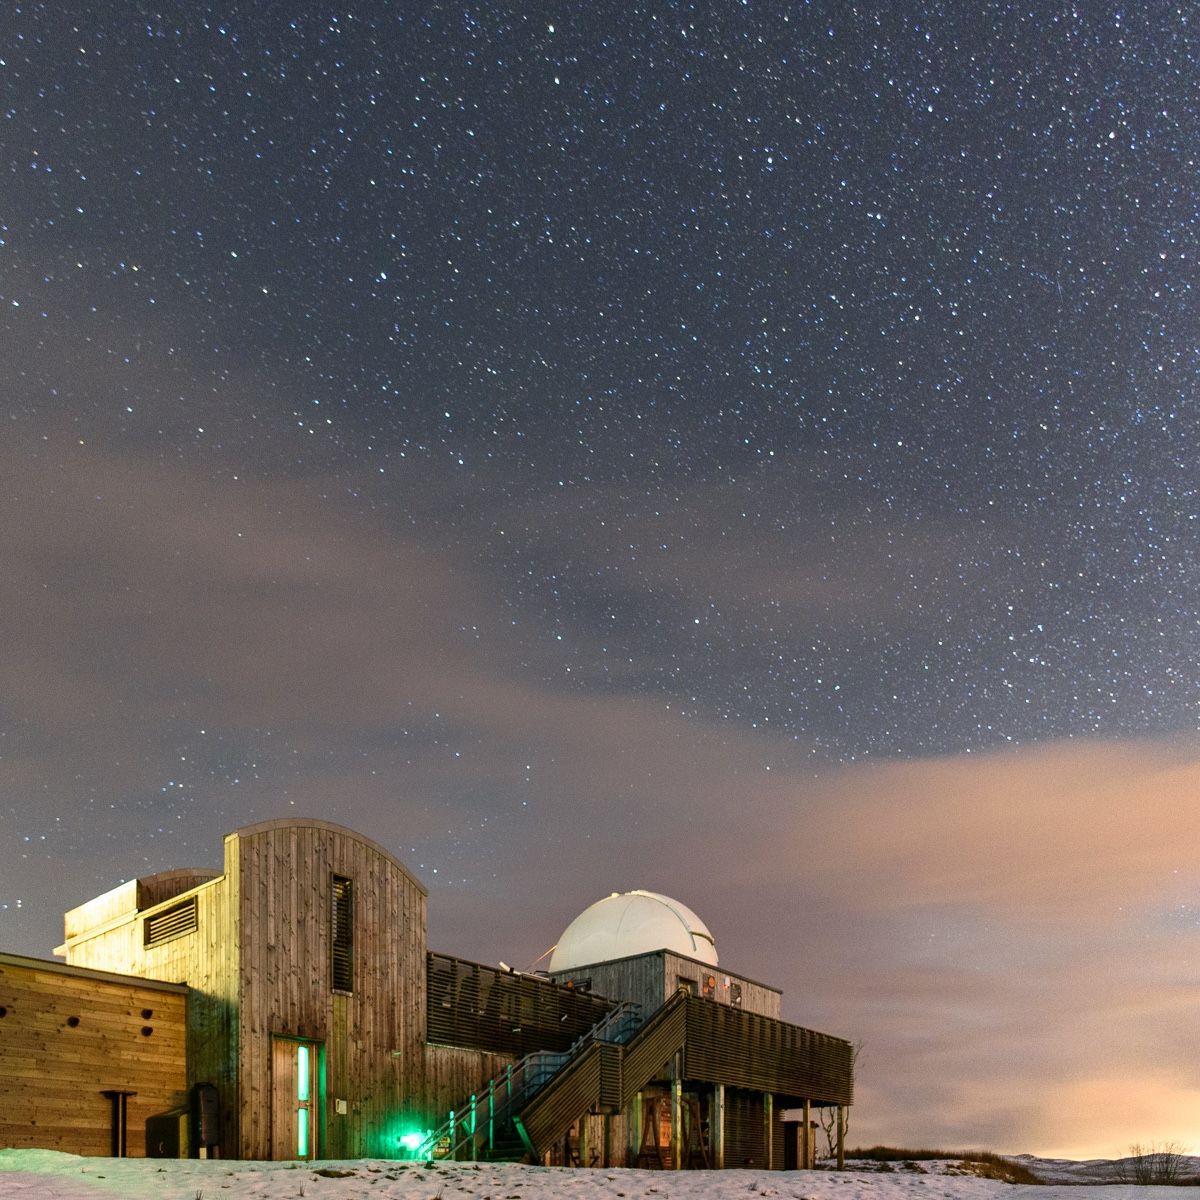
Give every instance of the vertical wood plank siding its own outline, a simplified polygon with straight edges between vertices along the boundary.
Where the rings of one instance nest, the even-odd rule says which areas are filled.
[[[782,992],[776,989],[695,960],[664,951],[664,998],[678,987],[680,980],[688,980],[696,985],[696,994],[703,996],[704,984],[709,977],[713,977],[715,986],[708,1000],[740,1008],[742,1011],[779,1019],[781,1014]]]
[[[476,1094],[480,1103],[485,1103],[485,1086],[515,1062],[514,1056],[443,1045],[425,1045],[425,1078],[421,1108],[428,1124],[422,1128],[434,1128],[446,1120],[451,1110],[459,1111],[472,1094]]]
[[[781,994],[779,990],[730,973],[706,963],[668,951],[660,951],[599,963],[555,973],[550,977],[561,984],[571,980],[577,985],[586,984],[591,992],[616,999],[631,1000],[641,1005],[645,1013],[653,1012],[677,990],[682,979],[694,984],[697,994],[703,994],[705,980],[712,975],[715,985],[709,999],[721,1004],[733,1004],[734,997],[740,992],[741,1000],[736,1006],[743,1011],[779,1018],[781,1010]]]
[[[325,1052],[326,1085],[319,1153],[325,1157],[397,1156],[404,1127],[420,1123],[424,1080],[426,895],[422,886],[390,855],[364,837],[322,822],[269,822],[239,832],[241,893],[239,924],[242,930],[240,1007],[242,1015],[240,1044],[242,1155],[248,1157],[270,1157],[270,1070],[272,1039],[282,1037],[309,1039]],[[334,991],[332,975],[332,882],[335,875],[351,881],[353,890],[353,991]],[[346,1113],[337,1113],[336,1100],[345,1100]]]
[[[663,994],[664,970],[661,953],[619,959],[552,974],[551,979],[564,984],[570,980],[598,995],[631,1001],[640,1005],[644,1014],[653,1013],[667,997]]]
[[[76,1154],[106,1156],[112,1153],[112,1107],[102,1090],[119,1089],[138,1093],[127,1100],[127,1152],[132,1158],[146,1155],[146,1120],[182,1106],[186,1100],[185,1027],[186,989],[180,986],[89,974],[58,964],[0,954],[0,1133],[0,1147],[53,1149]]]

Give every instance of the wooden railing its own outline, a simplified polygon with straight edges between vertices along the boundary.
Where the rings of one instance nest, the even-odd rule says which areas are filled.
[[[690,996],[687,1005],[684,1077],[801,1099],[824,1105],[853,1103],[853,1047],[846,1040],[760,1015],[751,1014]]]
[[[616,1005],[613,1001],[537,977],[431,952],[427,954],[427,1042],[472,1048],[519,1057],[540,1050],[564,1052]]]

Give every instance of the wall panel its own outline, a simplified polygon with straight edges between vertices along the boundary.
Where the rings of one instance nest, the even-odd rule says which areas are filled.
[[[146,1153],[146,1119],[186,1103],[185,1023],[186,988],[141,980],[92,975],[55,963],[0,954],[0,1146],[54,1149],[83,1155],[109,1155],[112,1151],[112,1105],[101,1093],[113,1088],[137,1093],[127,1101],[127,1153],[138,1158]]]

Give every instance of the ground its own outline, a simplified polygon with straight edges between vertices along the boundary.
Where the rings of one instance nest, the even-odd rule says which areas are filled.
[[[368,1160],[304,1164],[228,1161],[84,1158],[50,1151],[0,1149],[0,1197],[27,1200],[221,1200],[667,1200],[887,1200],[1082,1200],[1079,1184],[1089,1184],[1087,1200],[1163,1200],[1137,1185],[1095,1183],[1113,1164],[1020,1159],[1054,1182],[1035,1187],[1009,1184],[965,1173],[954,1162],[924,1162],[889,1172],[873,1170],[774,1172],[748,1170],[682,1173],[616,1169],[566,1169],[462,1163],[423,1164]],[[1168,1200],[1200,1200],[1200,1187],[1172,1188]]]

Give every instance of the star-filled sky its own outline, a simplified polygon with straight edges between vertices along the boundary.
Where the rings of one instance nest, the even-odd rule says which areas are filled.
[[[1200,742],[1200,409],[1200,28],[1190,6],[1035,3],[477,4],[13,5],[0,37],[0,947],[45,956],[61,938],[61,912],[126,878],[181,865],[219,866],[223,833],[269,816],[319,815],[359,829],[395,852],[429,884],[432,946],[473,959],[531,965],[579,910],[609,891],[642,886],[677,896],[707,920],[728,968],[784,987],[786,1017],[863,1043],[850,1140],[1122,1155],[1132,1140],[1193,1139],[1200,1116]]]

